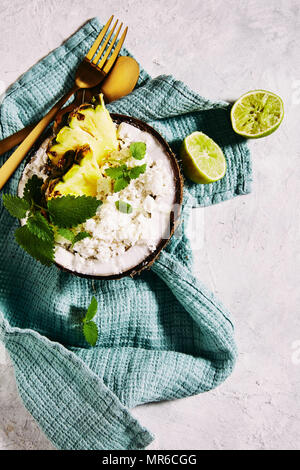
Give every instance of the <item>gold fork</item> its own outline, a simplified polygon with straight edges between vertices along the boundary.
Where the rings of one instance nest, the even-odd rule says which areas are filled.
[[[117,19],[111,30],[108,34],[102,45],[101,44],[105,36],[113,19],[112,15],[98,36],[83,61],[79,66],[76,72],[75,83],[72,89],[62,98],[54,106],[38,124],[34,128],[17,149],[7,160],[0,169],[0,191],[20,164],[38,138],[54,118],[58,111],[75,92],[82,88],[91,88],[102,82],[111,69],[117,58],[126,36],[128,28],[126,27],[121,37],[116,45],[116,42],[121,30],[123,23],[121,23],[109,46],[107,46],[117,25],[118,21]],[[115,44],[115,48],[111,55],[110,54]],[[100,45],[101,45],[99,52],[97,52]]]

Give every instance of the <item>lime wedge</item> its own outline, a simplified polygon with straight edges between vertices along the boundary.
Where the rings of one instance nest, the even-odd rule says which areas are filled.
[[[274,93],[262,90],[254,90],[242,95],[234,104],[231,110],[231,120],[234,131],[239,134],[247,138],[260,138],[271,134],[277,129],[282,121],[284,114],[284,108],[282,99]]]
[[[226,161],[223,153],[220,147],[210,138],[201,132],[198,131],[191,134],[184,139],[181,149],[181,155],[184,174],[195,183],[200,183],[205,184],[214,182],[220,179],[225,175],[226,169]]]

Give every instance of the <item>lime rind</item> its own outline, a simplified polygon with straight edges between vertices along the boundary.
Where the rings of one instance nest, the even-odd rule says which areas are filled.
[[[235,132],[247,138],[257,138],[264,137],[271,134],[278,128],[282,121],[284,116],[284,108],[282,99],[277,95],[271,92],[263,90],[253,90],[241,96],[234,104],[231,110],[231,118],[232,126]]]
[[[196,131],[184,139],[181,150],[181,154],[183,165],[183,169],[186,176],[193,181],[197,183],[208,184],[219,180],[225,175],[226,169],[226,161],[223,153],[221,149],[213,140],[203,133]]]

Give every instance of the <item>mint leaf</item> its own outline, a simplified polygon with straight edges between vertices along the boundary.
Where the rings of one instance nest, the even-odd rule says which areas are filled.
[[[76,245],[74,244],[88,237],[91,238],[91,236],[88,232],[82,231],[84,232],[79,232],[74,238],[72,242],[72,246]]]
[[[95,297],[93,296],[90,304],[87,311],[86,315],[83,320],[83,322],[88,322],[92,320],[96,314],[97,313],[98,303]]]
[[[45,242],[53,243],[54,239],[54,235],[52,227],[50,225],[45,218],[40,214],[42,213],[36,213],[36,214],[28,218],[27,222],[27,226],[30,232],[32,233],[42,240],[47,241]]]
[[[144,164],[142,165],[133,167],[129,172],[129,176],[131,179],[135,179],[146,171],[146,164]]]
[[[43,264],[50,267],[53,262],[54,258],[54,242],[50,243],[40,239],[30,231],[26,225],[16,229],[15,233],[15,237],[18,244],[30,255]]]
[[[116,207],[120,212],[129,214],[133,212],[132,206],[130,204],[120,200],[118,201],[116,201],[115,204]]]
[[[116,179],[123,176],[124,170],[127,170],[127,166],[125,165],[120,165],[120,166],[112,168],[108,168],[105,170],[105,174],[113,179]]]
[[[91,236],[89,233],[84,231],[80,232],[76,235],[69,229],[61,228],[59,228],[58,231],[59,235],[60,235],[71,242],[72,243],[72,247],[78,242],[84,239],[84,238],[91,237]]]
[[[9,194],[4,194],[2,199],[5,207],[12,216],[21,219],[25,217],[27,212],[30,208],[30,206],[28,202],[24,199],[20,198],[20,197]]]
[[[113,179],[114,179],[114,193],[118,192],[125,188],[129,185],[131,179],[135,179],[141,174],[145,172],[146,168],[146,164],[143,165],[134,167],[135,168],[130,169],[125,165],[121,165],[118,167],[105,169],[105,173]],[[143,142],[136,142],[130,145],[134,145],[132,152],[136,155],[135,158],[140,159],[144,157],[146,146]]]
[[[82,320],[83,324],[83,333],[87,342],[92,346],[95,346],[98,338],[98,329],[96,323],[93,321],[91,321],[95,316],[97,312],[98,304],[98,303],[95,297],[93,295],[92,299],[85,316]]]
[[[114,191],[115,193],[120,191],[128,186],[130,182],[130,178],[126,177],[123,177],[116,179],[114,183]]]
[[[73,232],[71,230],[63,228],[59,228],[57,233],[66,239],[73,243],[75,236]]]
[[[143,159],[146,153],[146,144],[143,142],[133,142],[132,144],[131,142],[130,148],[131,156],[136,159],[140,160]]]
[[[91,346],[95,346],[98,338],[98,329],[96,323],[92,321],[90,321],[83,324],[83,333],[86,340]]]
[[[42,178],[40,178],[36,175],[34,175],[28,180],[27,181],[24,190],[23,197],[30,205],[33,203],[39,205],[41,205],[42,201],[42,195],[41,188],[44,182]]]
[[[74,227],[84,222],[96,214],[97,209],[102,202],[94,197],[88,196],[79,196],[77,197],[69,195],[64,197],[53,198],[48,201],[48,206],[51,222],[61,228],[69,228]]]

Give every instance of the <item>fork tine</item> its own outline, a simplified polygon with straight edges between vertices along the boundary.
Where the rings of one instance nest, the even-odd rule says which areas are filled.
[[[107,37],[103,45],[93,60],[93,63],[96,65],[101,57],[115,29],[117,25],[118,21],[118,19],[117,19],[113,27]]]
[[[112,15],[104,27],[101,31],[90,49],[87,54],[86,57],[89,61],[91,61],[98,48],[104,37],[113,19],[114,15]]]
[[[110,45],[105,53],[105,54],[101,60],[101,61],[98,65],[99,68],[102,68],[106,62],[107,58],[108,58],[111,51],[114,45],[115,44],[118,37],[121,29],[123,25],[123,23],[122,22],[118,29]]]
[[[109,72],[117,58],[121,48],[124,42],[128,29],[128,27],[126,27],[112,54],[110,58],[106,64],[103,69],[103,71],[106,75]]]

